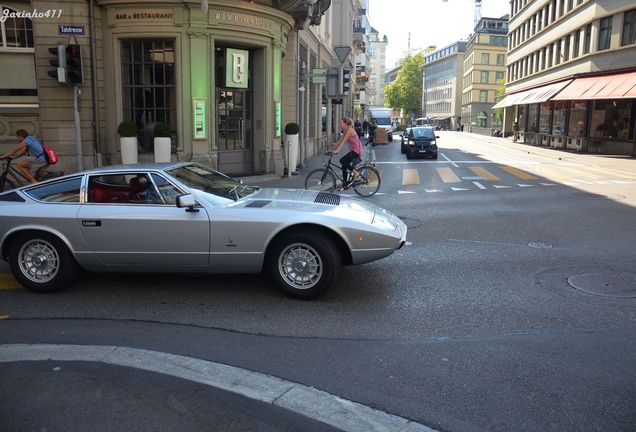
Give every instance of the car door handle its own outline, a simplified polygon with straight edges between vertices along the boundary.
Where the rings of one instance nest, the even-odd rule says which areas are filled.
[[[101,227],[101,220],[82,220],[82,226],[87,227]]]

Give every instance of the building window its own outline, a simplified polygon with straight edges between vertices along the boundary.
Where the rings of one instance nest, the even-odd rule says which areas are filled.
[[[485,65],[488,65],[489,63],[489,54],[487,53],[482,53],[481,58],[481,63]]]
[[[499,65],[504,65],[505,63],[505,55],[503,54],[497,54],[496,64]]]
[[[36,66],[35,66],[32,21],[27,18],[8,17],[14,10],[0,6],[0,16],[5,20],[0,20],[0,77],[0,102],[26,102],[22,100],[17,101],[14,97],[37,96]]]
[[[496,82],[498,83],[503,80],[504,80],[504,72],[498,72],[500,71],[496,72]]]
[[[489,72],[487,71],[481,71],[480,78],[480,83],[487,84],[489,81]]]
[[[572,58],[576,58],[579,56],[580,46],[580,35],[581,31],[580,30],[576,30],[574,34],[574,41],[573,54]]]
[[[584,137],[585,135],[586,124],[587,114],[587,101],[570,101],[570,114],[568,128],[568,136],[573,137]]]
[[[165,123],[176,129],[176,108],[177,104],[175,90],[175,63],[174,40],[154,39],[136,39],[132,40],[122,40],[122,78],[123,114],[124,120],[134,121],[141,132],[141,137],[143,148],[150,151],[153,147],[152,141],[154,128],[157,123]]]
[[[570,35],[568,35],[564,38],[563,51],[563,57],[564,62],[568,62],[570,55]]]
[[[584,43],[584,54],[588,54],[590,52],[591,48],[591,36],[592,24],[588,24],[585,28]]]
[[[539,127],[538,132],[544,134],[548,134],[552,131],[550,130],[551,108],[551,102],[546,102],[541,104],[540,103],[539,122]]]
[[[636,9],[625,12],[624,19],[621,41],[621,45],[623,46],[636,43]]]
[[[612,21],[613,17],[612,16],[601,19],[600,24],[600,28],[598,45],[597,49],[600,51],[601,50],[609,49],[611,40],[612,25]]]
[[[479,97],[479,101],[482,102],[488,102],[488,91],[486,90],[480,90]]]
[[[477,126],[480,127],[484,128],[487,127],[487,116],[486,112],[482,111],[478,113],[477,118]]]
[[[629,126],[632,115],[632,100],[626,99],[621,99],[617,100],[595,100],[591,118],[590,132],[590,136],[594,138],[600,138],[620,140],[629,140],[633,139],[633,130],[630,134]]]
[[[556,42],[555,47],[555,53],[556,51],[555,60],[555,65],[556,65],[560,64],[563,56],[562,57],[561,48],[562,44],[560,39]]]
[[[552,130],[552,135],[565,135],[566,118],[566,114],[568,105],[568,101],[557,101],[554,105],[553,117]]]

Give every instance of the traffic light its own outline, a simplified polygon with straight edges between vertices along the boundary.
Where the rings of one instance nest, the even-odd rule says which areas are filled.
[[[350,87],[350,78],[351,68],[339,68],[339,81],[338,79],[339,86],[339,94],[342,95],[348,94]]]
[[[67,65],[66,58],[66,49],[65,45],[58,45],[52,48],[48,48],[48,51],[57,58],[49,60],[50,65],[56,68],[47,72],[49,76],[55,79],[60,83],[67,83],[66,69]]]
[[[335,68],[329,68],[327,71],[327,95],[330,97],[339,96],[340,80],[340,74],[339,69]]]
[[[67,81],[68,83],[73,84],[83,83],[83,75],[82,62],[81,49],[80,45],[68,45],[66,48],[66,59],[68,80]]]

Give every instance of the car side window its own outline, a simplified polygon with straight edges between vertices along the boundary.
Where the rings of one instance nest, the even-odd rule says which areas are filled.
[[[184,194],[179,190],[171,183],[161,176],[156,174],[152,174],[152,178],[159,191],[159,192],[167,204],[176,205],[176,200],[177,196]]]
[[[80,203],[80,192],[82,177],[75,177],[73,178],[64,180],[35,187],[25,191],[26,194],[37,200],[46,202],[63,203]]]
[[[119,173],[114,174],[91,176],[89,180],[88,193],[88,201],[92,203],[125,204],[164,204],[164,201],[149,178],[148,174],[142,173]]]

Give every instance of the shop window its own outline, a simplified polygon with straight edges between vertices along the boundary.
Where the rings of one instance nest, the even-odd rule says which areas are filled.
[[[480,127],[484,128],[487,127],[487,116],[486,112],[482,111],[478,113],[477,118],[477,126]]]
[[[139,129],[141,142],[145,150],[149,151],[153,149],[154,127],[159,123],[166,123],[176,130],[176,108],[177,104],[175,89],[175,63],[174,40],[154,39],[121,40],[123,113],[124,120],[134,121]]]
[[[551,102],[546,102],[541,104],[540,103],[539,121],[539,125],[538,132],[544,134],[549,134],[551,131],[550,127],[552,110],[551,109]]]
[[[624,16],[624,20],[622,32],[621,43],[622,46],[628,45],[636,43],[636,9],[625,12]]]
[[[318,122],[317,111],[318,99],[319,95],[317,91],[318,87],[319,86],[313,85],[308,86],[309,91],[307,92],[309,100],[309,136],[313,138],[317,137],[317,120]],[[315,69],[316,69],[316,57],[312,51],[310,55],[309,69],[309,73]]]
[[[539,104],[532,104],[528,106],[528,129],[527,127],[528,132],[537,132],[538,128],[538,120],[539,108]]]
[[[612,28],[612,21],[613,17],[612,16],[601,19],[600,24],[600,28],[598,44],[597,50],[602,50],[609,49],[610,47]]]
[[[552,135],[565,135],[566,120],[566,116],[568,104],[567,101],[558,101],[554,103],[552,130]]]
[[[526,122],[526,105],[518,105],[517,108],[517,122],[519,126],[520,130],[525,130]]]
[[[632,121],[632,101],[627,99],[622,99],[618,100],[600,100],[594,101],[590,126],[590,136],[594,138],[599,138],[623,140],[631,139],[629,131],[630,122]]]
[[[587,101],[570,101],[570,113],[568,127],[568,136],[573,137],[584,137],[586,128],[587,120]]]
[[[37,88],[32,22],[29,18],[24,18],[12,16],[16,11],[12,9],[0,6],[0,53],[0,98],[0,102],[27,102],[23,97],[30,97],[37,96]],[[31,97],[28,102],[34,102]]]

